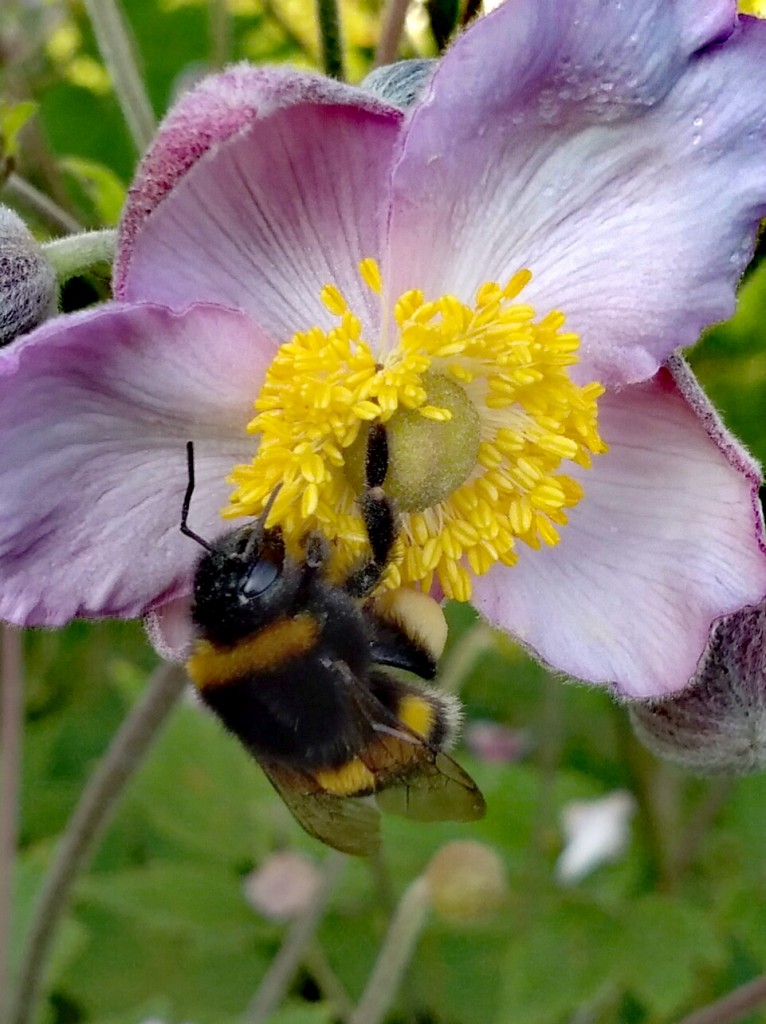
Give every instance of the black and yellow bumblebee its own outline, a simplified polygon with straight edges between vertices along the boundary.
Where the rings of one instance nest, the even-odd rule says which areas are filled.
[[[260,517],[210,543],[189,529],[187,521],[194,485],[193,444],[188,442],[188,485],[182,508],[181,531],[206,549],[194,577],[192,616],[197,638],[186,668],[201,698],[258,762],[298,822],[314,837],[346,853],[368,856],[380,846],[379,809],[422,821],[475,820],[484,815],[485,801],[473,780],[444,751],[454,742],[462,712],[457,699],[425,685],[403,680],[377,666],[407,670],[425,681],[434,678],[447,630],[440,607],[429,597],[411,590],[387,591],[377,599],[371,596],[386,569],[397,534],[395,511],[383,488],[388,466],[388,444],[384,426],[369,430],[365,464],[366,490],[360,501],[371,554],[339,583],[329,581],[329,544],[319,533],[309,533],[303,541],[303,557],[297,561],[287,553],[280,528],[264,528],[276,492]]]

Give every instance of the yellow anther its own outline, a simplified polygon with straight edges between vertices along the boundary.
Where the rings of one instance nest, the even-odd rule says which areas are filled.
[[[376,260],[372,258],[366,258],[359,262],[359,271],[363,280],[374,293],[380,294],[382,290],[382,280],[379,266]]]
[[[347,307],[346,302],[342,294],[335,285],[329,284],[323,287],[320,294],[320,298],[330,313],[334,315],[339,316],[347,312]]]

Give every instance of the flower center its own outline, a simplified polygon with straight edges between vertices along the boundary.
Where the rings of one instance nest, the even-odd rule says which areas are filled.
[[[363,489],[367,431],[373,423],[385,424],[389,447],[389,469],[384,485],[400,516],[400,534],[383,585],[418,584],[428,590],[436,577],[447,596],[467,601],[471,594],[471,573],[479,576],[497,562],[514,565],[519,541],[534,548],[559,542],[558,528],[585,493],[580,483],[560,470],[564,461],[588,468],[591,454],[607,451],[597,431],[597,400],[604,390],[598,382],[580,386],[571,381],[568,368],[577,362],[578,336],[562,332],[564,315],[554,311],[537,320],[534,309],[515,300],[532,275],[524,269],[503,286],[490,281],[480,286],[471,307],[449,294],[432,301],[416,290],[404,293],[393,307],[399,343],[378,362],[358,320],[334,285],[324,287],[322,301],[339,322],[328,332],[317,327],[298,333],[277,351],[255,405],[257,414],[247,428],[261,439],[252,464],[236,466],[230,479],[235,488],[224,516],[257,516],[278,484],[282,485],[270,512],[268,526],[281,525],[289,551],[298,556],[306,533],[316,529],[333,546],[335,571],[341,574],[368,552],[358,501]],[[378,295],[382,289],[377,263],[366,259],[359,265],[363,280]]]
[[[389,459],[389,467],[385,482],[385,492],[395,501],[398,512],[423,511],[442,502],[467,479],[476,465],[480,446],[480,418],[463,387],[440,373],[428,371],[421,376],[428,402],[446,413],[443,419],[423,417],[418,409],[399,407],[386,422]],[[365,467],[369,425],[365,425],[345,454],[345,471],[355,491],[359,495],[365,487]]]

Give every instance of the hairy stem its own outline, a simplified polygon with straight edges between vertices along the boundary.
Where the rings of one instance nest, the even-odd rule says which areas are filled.
[[[316,9],[319,29],[320,57],[321,66],[328,76],[343,80],[344,74],[343,68],[340,23],[337,0],[316,0]]]
[[[65,913],[74,884],[95,850],[97,843],[115,812],[126,785],[141,763],[186,685],[186,676],[182,668],[174,664],[163,664],[152,674],[146,693],[125,719],[84,791],[67,827],[41,891],[26,941],[10,1024],[26,1024],[33,1019],[57,929]]]
[[[396,60],[400,41],[402,35],[409,6],[409,0],[389,0],[386,9],[381,33],[375,55],[374,66],[377,67],[391,63]]]
[[[2,639],[0,693],[0,1024],[5,1024],[8,1018],[9,967],[13,880],[18,834],[21,762],[21,746],[23,726],[23,667],[21,631],[11,626],[2,626]]]
[[[638,805],[638,826],[654,873],[658,879],[664,879],[667,874],[667,864],[669,856],[660,818],[655,808],[653,795],[656,789],[653,781],[656,762],[637,741],[632,730],[626,710],[623,706],[615,703],[611,705],[615,723],[621,763],[626,767],[629,775],[628,787],[635,797]]]
[[[19,203],[31,210],[55,232],[75,233],[82,231],[82,225],[70,214],[42,192],[15,172],[8,177],[3,189],[6,194]]]
[[[481,656],[495,648],[495,632],[485,623],[478,621],[461,634],[440,664],[438,680],[440,689],[457,694]]]
[[[333,969],[327,957],[323,948],[316,940],[308,944],[304,954],[303,962],[306,968],[311,974],[319,987],[323,996],[331,1005],[333,1014],[344,1024],[348,1019],[353,1011],[353,1004],[345,988]]]
[[[373,970],[359,1004],[349,1020],[349,1024],[381,1024],[399,988],[431,906],[430,886],[425,876],[420,876],[405,890],[392,921]]]
[[[325,860],[323,882],[307,909],[293,922],[281,947],[247,1009],[244,1018],[246,1024],[263,1024],[280,1004],[296,972],[303,961],[333,888],[346,864],[346,856],[332,851]]]
[[[111,229],[92,231],[57,239],[43,245],[44,254],[55,269],[58,280],[62,282],[99,262],[112,263],[115,251],[117,231]]]
[[[563,688],[560,680],[548,675],[543,682],[542,705],[538,730],[539,742],[537,761],[539,782],[538,792],[529,850],[531,875],[537,886],[543,882],[547,854],[551,835],[555,834],[556,824],[555,789],[557,773],[561,760],[564,741]]]
[[[680,879],[693,864],[713,823],[725,805],[735,785],[735,779],[724,777],[713,781],[709,784],[704,795],[695,809],[689,821],[681,834],[675,850],[674,863],[674,875]]]
[[[217,69],[223,68],[229,59],[231,44],[231,19],[226,0],[209,0],[209,26],[211,61],[212,66]]]
[[[766,1000],[766,974],[763,974],[735,989],[720,999],[692,1013],[683,1019],[679,1024],[733,1024],[748,1015]]]
[[[85,0],[85,5],[100,51],[110,75],[121,108],[137,151],[143,154],[154,134],[156,120],[135,59],[134,48],[129,29],[116,0]]]

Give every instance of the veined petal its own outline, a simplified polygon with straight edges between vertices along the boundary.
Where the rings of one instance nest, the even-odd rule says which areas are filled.
[[[219,513],[227,494],[226,473],[251,447],[243,431],[251,412],[252,395],[262,378],[271,350],[252,323],[239,313],[197,304],[181,316],[159,307],[110,305],[51,321],[0,354],[0,534],[0,617],[21,625],[59,625],[74,617],[137,616],[152,604],[187,590],[199,548],[179,531],[181,505],[187,483],[185,441],[196,441],[197,484],[190,517],[191,528],[205,537],[224,532]]]
[[[484,274],[499,280],[524,265],[534,273],[528,299],[539,308],[560,308],[583,342],[581,373],[611,385],[649,378],[674,349],[695,342],[704,325],[727,318],[734,309],[734,287],[751,253],[758,221],[766,212],[766,25],[745,18],[734,28],[734,4],[724,0],[656,0],[613,3],[602,0],[513,0],[474,25],[447,53],[406,124],[401,158],[395,169],[389,266],[383,272],[395,295],[412,286],[470,295]]]
[[[173,599],[149,610],[144,617],[144,625],[149,639],[156,652],[165,660],[183,662],[189,657],[194,637],[191,609],[191,594]]]
[[[378,303],[361,282],[355,268],[362,258],[379,256],[387,211],[387,190],[392,152],[402,114],[370,94],[316,76],[241,68],[207,81],[174,108],[139,171],[123,221],[116,272],[116,296],[132,301],[147,300],[182,308],[193,301],[213,301],[248,312],[274,339],[285,340],[297,329],[331,324],[330,315],[318,297],[328,280],[340,288],[362,320],[365,331],[374,332],[379,322]],[[152,189],[159,178],[163,192],[156,197]],[[224,108],[224,129],[217,121],[220,106]],[[169,189],[163,172],[166,164],[171,173]]]
[[[618,694],[634,698],[660,696],[682,690],[694,672],[714,619],[762,598],[766,590],[766,557],[762,538],[763,522],[757,497],[760,469],[723,429],[687,367],[678,359],[649,382],[606,394],[601,401],[601,429],[610,449],[587,474],[585,499],[571,513],[557,547],[521,551],[518,563],[510,572],[497,567],[474,582],[475,604],[492,623],[513,633],[553,667],[577,678],[612,684]]]

